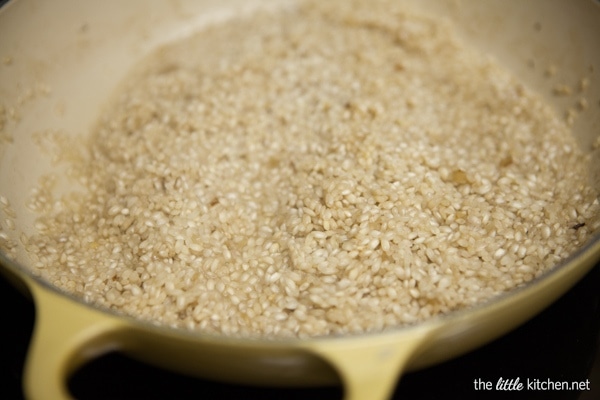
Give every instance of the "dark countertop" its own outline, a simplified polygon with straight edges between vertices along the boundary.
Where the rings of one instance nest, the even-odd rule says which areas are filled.
[[[600,331],[600,263],[577,285],[549,308],[527,323],[509,334],[479,349],[451,361],[403,376],[394,397],[400,399],[440,399],[451,394],[452,398],[469,399],[526,399],[587,400],[600,399],[600,367],[597,356]],[[70,381],[71,392],[79,399],[196,399],[200,398],[279,399],[340,399],[342,394],[340,388],[292,389],[260,388],[223,384],[178,375],[141,363],[119,354],[109,354],[93,361],[79,370]],[[6,322],[0,330],[0,367],[4,372],[0,387],[0,399],[21,399],[21,373],[33,324],[34,308],[27,298],[7,283],[2,276],[0,280],[0,293]],[[495,390],[475,391],[474,380],[479,379],[496,383],[500,377],[507,378],[534,379],[558,381],[583,381],[590,379],[590,392],[538,391],[504,392]],[[594,362],[596,369],[591,373]]]

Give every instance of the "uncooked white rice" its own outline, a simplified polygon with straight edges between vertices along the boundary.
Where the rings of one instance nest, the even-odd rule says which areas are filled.
[[[220,334],[269,337],[308,336],[377,331],[422,320],[479,303],[525,283],[555,265],[587,240],[599,226],[597,194],[586,183],[589,160],[578,148],[564,120],[492,60],[461,45],[445,22],[406,13],[391,2],[313,1],[294,9],[266,12],[208,28],[191,39],[161,50],[122,90],[114,104],[104,114],[88,144],[80,149],[87,157],[65,157],[83,190],[55,200],[51,180],[42,184],[30,204],[41,214],[27,246],[37,272],[54,284],[89,301],[156,323]]]

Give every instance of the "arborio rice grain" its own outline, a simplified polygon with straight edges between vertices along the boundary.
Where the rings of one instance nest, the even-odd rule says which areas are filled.
[[[316,1],[274,12],[263,12],[205,29],[195,37],[162,50],[122,90],[81,152],[85,157],[66,157],[84,190],[53,200],[51,180],[39,188],[32,204],[40,214],[36,232],[26,243],[37,272],[54,284],[91,302],[156,323],[225,335],[300,337],[375,331],[419,321],[476,304],[530,281],[580,247],[600,225],[597,195],[587,184],[588,158],[578,148],[564,121],[536,96],[488,58],[460,45],[444,22],[405,13],[392,2]]]

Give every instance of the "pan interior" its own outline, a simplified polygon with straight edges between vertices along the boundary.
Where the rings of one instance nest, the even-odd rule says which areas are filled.
[[[31,234],[35,224],[35,217],[27,208],[32,189],[49,170],[58,171],[63,167],[50,157],[40,153],[40,149],[54,145],[40,138],[53,132],[76,136],[87,134],[95,125],[99,112],[107,103],[118,84],[138,60],[163,43],[184,37],[206,24],[230,18],[242,7],[246,11],[272,2],[186,2],[138,6],[137,2],[114,3],[124,10],[117,16],[106,11],[111,8],[98,5],[81,6],[76,2],[64,1],[53,7],[39,4],[33,9],[18,2],[3,10],[1,18],[10,20],[0,26],[0,35],[9,39],[0,44],[0,56],[3,60],[0,90],[7,102],[3,105],[2,134],[0,138],[0,186],[5,199],[2,211],[4,220],[14,218],[16,229],[4,229],[3,233],[12,244],[10,257],[27,266],[29,260],[21,243],[20,233]],[[568,7],[560,2],[474,2],[415,1],[406,3],[410,7],[449,18],[454,21],[465,39],[478,48],[492,54],[531,88],[544,96],[560,114],[573,117],[573,131],[582,149],[598,161],[600,150],[595,146],[600,128],[600,85],[597,78],[600,61],[593,42],[600,34],[597,5],[591,1]],[[53,34],[40,38],[39,31],[32,28],[51,17]],[[57,193],[73,190],[72,182],[57,182]],[[600,171],[593,170],[590,177],[600,189]],[[147,18],[140,18],[140,10],[148,14]],[[600,169],[600,163],[596,162],[592,166]]]

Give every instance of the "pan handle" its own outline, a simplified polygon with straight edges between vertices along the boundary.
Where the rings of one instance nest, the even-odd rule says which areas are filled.
[[[305,346],[307,350],[319,356],[329,362],[337,371],[341,378],[344,390],[344,400],[383,400],[391,398],[402,373],[413,358],[432,341],[432,337],[436,329],[433,325],[399,332],[374,336],[350,338],[338,338],[334,340],[311,341]]]
[[[126,335],[130,334],[133,329],[127,329],[127,324],[114,317],[92,309],[35,282],[30,282],[29,286],[36,308],[35,324],[24,372],[24,391],[27,398],[32,400],[51,399],[64,400],[72,398],[67,387],[68,376],[85,362],[107,352],[121,347]]]
[[[29,400],[41,400],[46,399],[67,400],[72,398],[67,387],[67,381],[71,373],[87,361],[114,350],[120,350],[133,344],[136,338],[136,330],[124,319],[115,317],[75,301],[34,281],[27,282],[36,307],[36,320],[24,372],[24,392]],[[299,346],[329,362],[338,372],[342,380],[345,400],[385,400],[391,396],[401,374],[413,358],[431,342],[437,327],[433,324],[386,334],[302,341],[296,342]]]

